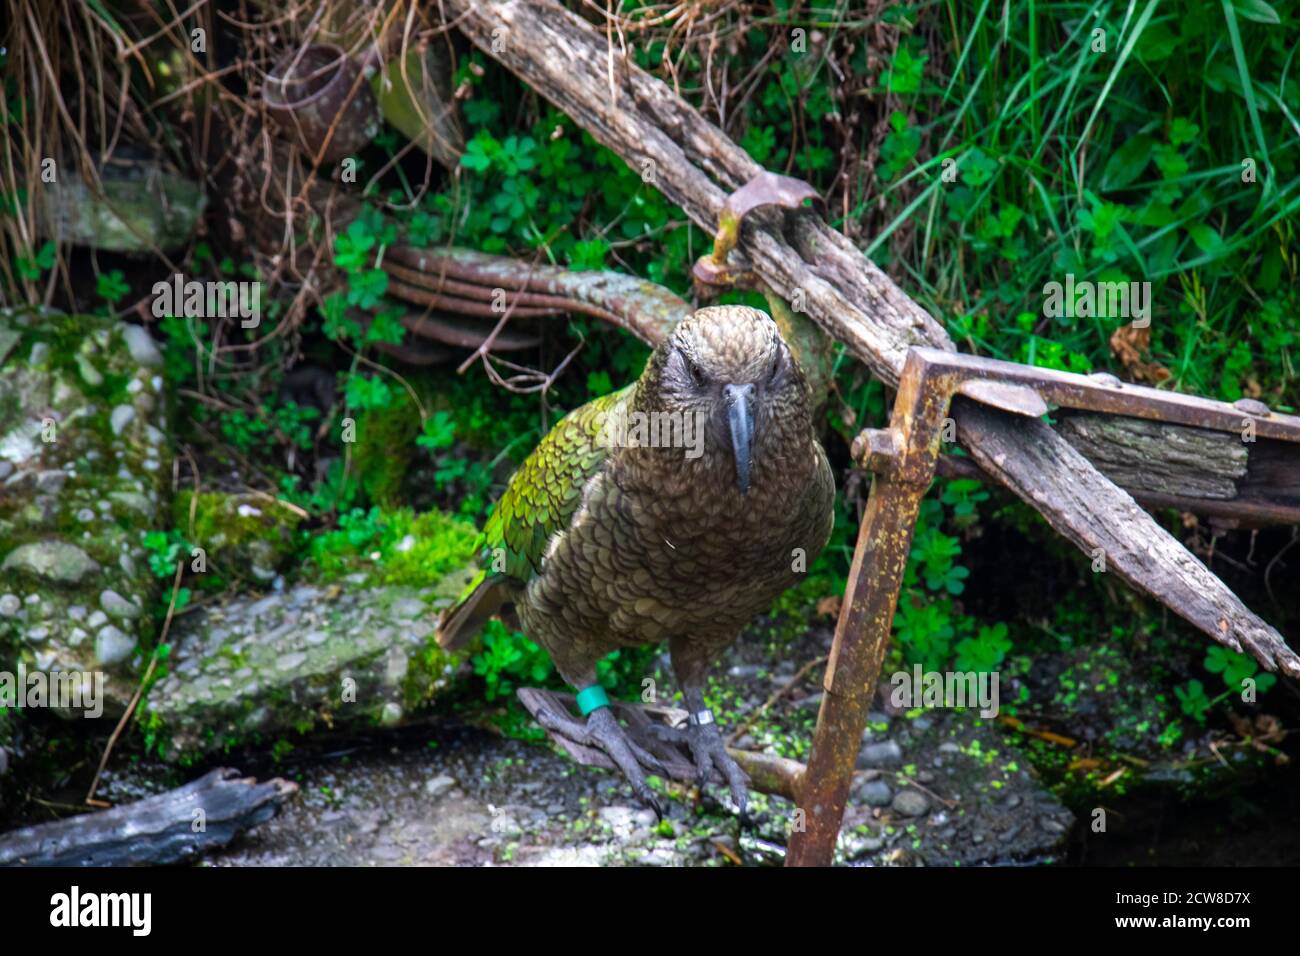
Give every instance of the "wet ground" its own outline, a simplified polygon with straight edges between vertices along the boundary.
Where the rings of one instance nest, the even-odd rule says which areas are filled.
[[[663,822],[637,803],[621,775],[579,766],[544,743],[526,743],[465,723],[445,706],[412,726],[313,734],[277,762],[267,749],[251,749],[221,757],[219,762],[260,778],[281,776],[298,783],[299,791],[278,816],[204,860],[211,866],[568,865],[780,865],[794,817],[790,802],[756,793],[743,822],[722,789],[656,785],[667,811]],[[1236,788],[1190,793],[1173,776],[1163,786],[1122,793],[1116,787],[1100,804],[1108,816],[1105,832],[1095,832],[1092,802],[1067,808],[1035,773],[1017,735],[969,710],[937,709],[887,712],[885,694],[864,732],[837,860],[850,865],[962,865],[1214,863],[1286,864],[1300,860],[1294,820],[1300,807],[1297,767],[1264,772],[1238,752],[1227,751]],[[760,710],[762,715],[742,731],[737,745],[802,760],[820,702],[820,665],[829,645],[830,631],[816,626],[796,639],[768,640],[755,631],[731,649],[716,675],[710,698],[726,731]],[[115,759],[98,796],[118,804],[185,782],[217,764],[180,768],[125,755]],[[70,810],[85,786],[78,781],[63,807]],[[662,658],[650,667],[667,691]]]
[[[721,790],[668,787],[664,821],[636,803],[622,779],[606,771],[579,767],[543,745],[526,744],[467,727],[446,727],[423,734],[411,731],[388,735],[278,771],[299,784],[301,792],[279,816],[208,859],[211,865],[707,865],[780,863],[791,807],[783,800],[755,794],[749,818],[742,824]],[[894,770],[870,769],[859,775],[842,845],[847,862],[925,865],[966,858],[973,862],[1021,862],[1034,859],[1068,832],[1072,817],[1046,793],[1024,785],[998,788],[987,802],[973,788],[962,793],[946,778],[908,766]],[[953,753],[953,762],[984,768],[984,758]],[[929,778],[933,787],[905,785],[908,774]],[[863,752],[879,754],[869,743]]]

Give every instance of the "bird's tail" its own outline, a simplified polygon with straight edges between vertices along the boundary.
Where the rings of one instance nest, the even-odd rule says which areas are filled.
[[[460,650],[476,636],[489,619],[501,612],[502,608],[510,599],[510,593],[504,578],[499,576],[487,576],[481,573],[461,596],[457,603],[443,613],[439,620],[436,636],[441,647],[448,651]]]

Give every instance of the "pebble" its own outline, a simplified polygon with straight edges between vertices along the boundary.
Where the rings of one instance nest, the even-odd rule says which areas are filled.
[[[896,766],[902,763],[902,750],[894,740],[886,740],[876,743],[868,744],[861,749],[857,762],[857,767],[863,769]]]
[[[881,780],[872,780],[864,784],[859,791],[860,798],[866,805],[874,807],[882,807],[890,805],[893,798],[893,792],[889,785]]]
[[[404,597],[395,602],[392,608],[394,615],[398,617],[412,619],[422,617],[427,611],[427,607],[423,602],[416,598]]]
[[[277,666],[280,670],[285,671],[293,670],[301,666],[306,660],[306,654],[302,652],[293,652],[280,658]]]
[[[892,809],[905,816],[913,817],[922,815],[928,811],[929,803],[925,796],[913,790],[904,790],[896,794],[892,802]]]
[[[427,796],[433,799],[437,799],[455,787],[457,783],[453,777],[445,774],[440,774],[427,781],[424,786],[424,790]]]
[[[161,367],[163,362],[162,355],[148,332],[142,327],[125,323],[122,328],[122,335],[132,357],[139,365],[152,368]]]
[[[104,380],[102,375],[95,367],[85,355],[78,354],[75,359],[80,376],[85,383],[92,387],[96,387],[102,384]]]
[[[129,659],[135,649],[136,641],[114,626],[108,624],[97,633],[95,645],[96,661],[100,666],[111,667]]]
[[[141,609],[137,606],[112,589],[105,589],[100,596],[100,605],[110,616],[121,619],[134,619],[140,617]]]
[[[121,435],[125,428],[136,418],[136,412],[133,406],[123,404],[114,407],[110,415],[110,427],[115,435]]]
[[[79,584],[86,576],[99,571],[99,565],[79,547],[66,542],[53,540],[25,544],[16,548],[6,557],[2,566],[4,570],[20,570],[57,583],[71,585]]]

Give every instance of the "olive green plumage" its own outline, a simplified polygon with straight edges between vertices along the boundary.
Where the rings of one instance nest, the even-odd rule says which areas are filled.
[[[515,474],[481,535],[480,573],[457,605],[444,616],[438,637],[447,648],[464,645],[488,617],[512,604],[525,631],[548,651],[564,678],[579,688],[594,681],[596,662],[618,647],[670,640],[678,676],[699,674],[752,618],[800,578],[831,534],[834,480],[812,425],[808,387],[773,321],[762,312],[739,305],[704,308],[679,324],[652,356],[638,382],[577,409],[557,424]],[[654,447],[636,427],[658,421],[670,447]]]

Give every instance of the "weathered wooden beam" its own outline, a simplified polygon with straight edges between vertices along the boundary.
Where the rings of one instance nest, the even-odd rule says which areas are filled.
[[[1133,493],[1190,494],[1194,497],[1227,500],[1236,496],[1238,483],[1247,473],[1248,446],[1232,433],[1188,427],[1141,419],[1089,413],[1058,415],[1057,431],[1110,479]],[[1156,458],[1148,450],[1154,445],[1160,446],[1166,453]]]
[[[504,65],[614,151],[704,229],[714,231],[727,196],[763,171],[744,151],[682,99],[607,43],[603,33],[550,0],[441,0],[446,16],[478,47]],[[959,436],[976,461],[1039,511],[1058,530],[1086,552],[1104,551],[1108,570],[1151,595],[1222,644],[1252,653],[1263,666],[1300,676],[1300,661],[1273,628],[1252,613],[1219,579],[1051,428],[961,401],[955,407]],[[802,299],[808,315],[888,384],[897,385],[908,348],[920,345],[956,351],[942,326],[841,235],[809,211],[793,213],[759,210],[746,222],[737,248],[750,267],[786,300]]]
[[[176,863],[229,843],[239,833],[268,820],[297,789],[296,785],[278,778],[259,783],[230,769],[216,769],[199,779],[177,789],[107,810],[25,828],[0,835],[0,866],[122,866]]]

